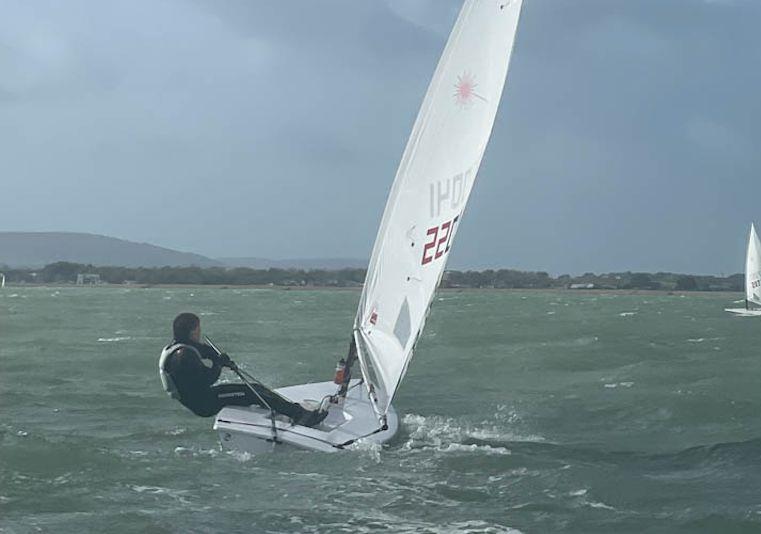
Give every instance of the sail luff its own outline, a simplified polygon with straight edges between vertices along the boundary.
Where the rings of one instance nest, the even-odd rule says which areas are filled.
[[[396,205],[395,201],[403,184],[404,173],[417,150],[426,119],[430,113],[433,100],[431,96],[442,82],[443,78],[437,75],[448,56],[448,52],[451,48],[450,43],[460,35],[461,27],[460,21],[464,12],[472,5],[466,1],[461,8],[460,13],[440,59],[433,74],[420,109],[413,125],[412,131],[404,151],[392,185],[378,230],[370,260],[363,290],[355,318],[354,329],[362,337],[361,323],[368,313],[373,313],[369,309],[367,300],[368,294],[367,287],[380,274],[378,259],[384,250],[386,242],[382,238],[389,221],[393,216]],[[368,356],[365,351],[358,351],[362,372],[371,398],[379,392],[372,390],[374,385],[369,373]],[[392,399],[388,399],[386,404],[390,403]],[[385,407],[381,410],[385,412]]]
[[[447,51],[450,47],[448,42],[434,72],[428,89],[413,126],[411,134],[404,151],[391,188],[377,234],[370,261],[369,266],[377,265],[377,259],[381,254],[384,248],[383,233],[394,213],[396,204],[394,202],[403,184],[402,175],[408,166],[408,162],[413,158],[418,146],[426,117],[430,114],[432,102],[431,94],[442,82],[442,78],[436,76],[447,55]],[[361,323],[362,313],[367,296],[367,292],[363,291],[355,320],[355,327]],[[454,36],[456,31],[459,36],[458,25],[456,21],[450,39]],[[461,9],[458,21],[468,6],[467,1]]]
[[[360,357],[363,373],[381,397],[378,410],[384,414],[406,371],[444,269],[449,249],[456,234],[491,132],[506,76],[521,8],[522,0],[465,0],[433,76],[403,155],[385,208],[372,254],[355,321],[355,330],[363,346]]]
[[[406,373],[416,348],[418,339],[416,338],[406,356],[403,368],[395,386],[393,392],[395,393]],[[422,332],[429,316],[435,294],[435,291],[431,293],[425,308],[426,310],[418,330],[417,337]],[[464,202],[464,206],[459,219],[462,219],[467,208],[467,202],[472,189],[468,192],[468,196]],[[444,269],[442,268],[436,281],[435,288],[438,288],[444,273]],[[486,147],[485,145],[478,160],[482,160]],[[455,229],[452,234],[452,240],[454,240],[456,233]],[[393,394],[388,400],[389,405],[393,398]],[[510,59],[508,59],[508,71],[509,69],[509,63]]]

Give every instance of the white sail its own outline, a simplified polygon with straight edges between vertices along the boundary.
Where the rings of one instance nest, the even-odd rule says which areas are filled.
[[[508,68],[523,0],[466,0],[455,24],[424,99],[393,183],[373,250],[354,326],[362,372],[374,390],[379,415],[385,414],[409,363],[416,340],[423,327],[433,295],[442,275],[451,245],[458,228],[492,130]]]
[[[750,232],[746,258],[745,278],[746,286],[746,300],[750,303],[761,305],[761,244],[756,233],[754,225],[752,223]]]

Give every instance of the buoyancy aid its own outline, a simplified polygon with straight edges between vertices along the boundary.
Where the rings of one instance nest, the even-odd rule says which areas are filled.
[[[163,388],[169,396],[177,400],[180,400],[180,394],[169,372],[165,369],[165,365],[167,358],[181,348],[194,350],[200,359],[201,355],[197,348],[187,344],[181,343],[174,343],[167,346],[162,350],[159,361],[159,373]]]

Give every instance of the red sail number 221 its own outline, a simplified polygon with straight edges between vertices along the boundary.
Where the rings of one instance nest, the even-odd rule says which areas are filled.
[[[459,215],[453,219],[442,224],[428,229],[426,235],[431,236],[429,241],[424,245],[421,264],[425,265],[440,257],[449,251],[451,238],[455,225],[459,219]]]

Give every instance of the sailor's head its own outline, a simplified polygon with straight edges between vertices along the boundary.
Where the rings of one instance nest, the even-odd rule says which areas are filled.
[[[200,320],[198,316],[192,313],[184,312],[186,313],[181,313],[173,320],[173,333],[175,341],[182,343],[186,343],[192,341],[199,342],[201,333],[200,326]]]

